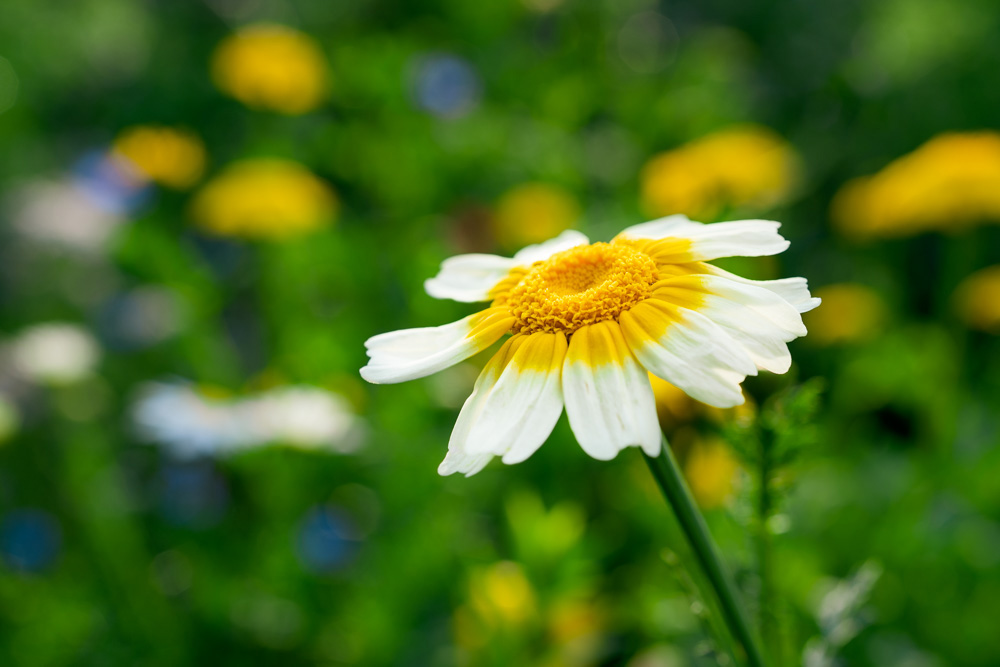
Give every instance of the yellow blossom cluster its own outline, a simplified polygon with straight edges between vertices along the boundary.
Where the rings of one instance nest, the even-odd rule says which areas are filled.
[[[148,125],[126,128],[115,139],[112,150],[115,156],[124,160],[141,179],[155,182],[174,189],[183,189],[191,187],[200,179],[204,171],[206,160],[205,148],[200,138],[191,132],[174,128]]]
[[[845,184],[832,202],[832,220],[845,235],[859,239],[905,237],[932,230],[945,231],[960,231],[981,222],[1000,222],[1000,132],[985,131],[964,133],[946,133],[933,138],[914,151],[893,161],[876,174],[856,179]]]
[[[194,198],[191,209],[192,217],[205,230],[218,235],[254,239],[283,239],[301,235],[331,223],[336,217],[338,202],[333,190],[305,167],[295,162],[278,159],[252,159],[233,163],[204,186]]]
[[[255,24],[243,28],[221,42],[214,53],[212,61],[212,77],[219,89],[248,106],[293,115],[305,113],[318,107],[326,97],[328,73],[327,62],[318,44],[310,36],[285,26],[270,24]]]
[[[643,206],[649,214],[657,216],[681,213],[698,220],[711,221],[728,209],[763,210],[785,201],[795,185],[799,168],[799,158],[790,145],[770,129],[752,125],[741,125],[718,131],[673,150],[656,155],[644,165],[641,175],[641,194]]]

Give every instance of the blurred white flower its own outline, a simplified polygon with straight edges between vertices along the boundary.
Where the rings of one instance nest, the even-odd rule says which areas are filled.
[[[175,383],[157,383],[148,385],[142,389],[132,408],[132,420],[140,437],[145,440],[162,444],[182,459],[218,453],[226,453],[242,447],[252,439],[252,428],[232,406],[231,401],[209,397],[199,392],[191,385]]]
[[[24,378],[35,382],[53,384],[69,384],[85,378],[93,372],[99,360],[100,348],[94,337],[84,328],[74,324],[53,322],[32,326],[22,331],[9,345],[9,352],[15,371]]]
[[[309,449],[323,449],[344,453],[355,451],[360,446],[360,421],[351,411],[343,398],[320,388],[305,386],[280,387],[254,396],[238,398],[215,398],[200,392],[192,385],[177,383],[157,383],[146,386],[133,405],[132,420],[141,439],[163,445],[180,458],[190,458],[202,455],[225,455],[239,450],[265,446],[274,443]]]
[[[241,407],[247,414],[248,419],[255,424],[258,433],[270,440],[310,449],[326,447],[335,451],[348,452],[357,448],[360,443],[356,437],[351,437],[357,421],[350,411],[347,402],[341,397],[321,389],[307,386],[290,386],[276,389],[244,401]]]
[[[100,205],[99,201],[82,187],[71,181],[34,181],[14,190],[8,201],[9,213],[13,228],[25,239],[65,250],[93,253],[102,250],[115,229],[125,221],[119,213]]]

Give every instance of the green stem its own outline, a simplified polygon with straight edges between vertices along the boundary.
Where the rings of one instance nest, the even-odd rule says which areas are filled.
[[[663,438],[660,456],[654,457],[644,455],[652,473],[673,510],[699,564],[714,589],[730,632],[743,649],[749,667],[764,667],[765,663],[754,639],[745,613],[737,597],[736,589],[726,571],[703,518],[694,501],[684,481],[677,463],[665,438]]]
[[[770,432],[762,433],[760,460],[760,483],[758,503],[757,544],[760,586],[759,609],[759,625],[764,646],[769,649],[772,657],[777,660],[780,654],[777,627],[774,621],[774,604],[772,586],[772,569],[771,546],[768,522],[772,509],[772,500],[769,484],[772,472]]]

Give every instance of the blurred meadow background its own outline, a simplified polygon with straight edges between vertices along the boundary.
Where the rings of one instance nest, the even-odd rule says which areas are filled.
[[[605,241],[626,226],[676,212],[707,222],[754,217],[781,220],[792,249],[779,257],[729,260],[723,266],[752,278],[805,275],[824,305],[807,316],[810,335],[792,345],[796,363],[789,375],[751,378],[747,407],[723,412],[695,404],[667,384],[656,384],[661,421],[777,664],[933,667],[1000,664],[1000,202],[1000,5],[990,0],[849,0],[825,3],[718,0],[351,0],[77,0],[71,3],[3,0],[0,23],[0,663],[7,665],[505,665],[669,667],[719,664],[712,613],[694,597],[676,528],[637,450],[600,463],[579,450],[564,418],[545,447],[523,465],[493,464],[472,479],[436,475],[458,410],[489,353],[428,379],[386,388],[363,383],[364,340],[377,332],[454,321],[474,309],[429,298],[421,288],[445,257],[462,252],[510,253],[572,227]]]

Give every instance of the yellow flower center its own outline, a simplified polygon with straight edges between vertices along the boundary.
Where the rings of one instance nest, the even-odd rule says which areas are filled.
[[[597,243],[587,246],[581,246],[555,254],[545,261],[535,264],[508,293],[504,303],[516,319],[512,333],[562,332],[568,335],[582,327],[604,321],[617,319],[619,315],[650,296],[651,286],[657,279],[657,266],[649,256],[626,245]]]

